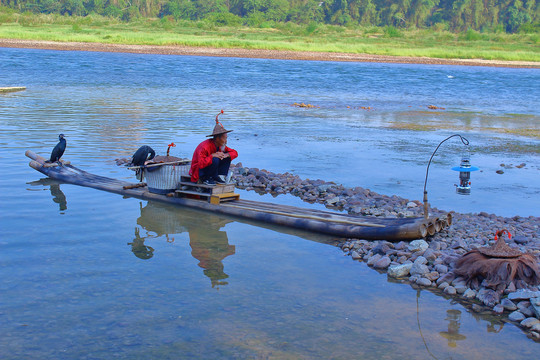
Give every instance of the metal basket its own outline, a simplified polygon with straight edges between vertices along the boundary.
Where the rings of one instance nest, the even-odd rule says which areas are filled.
[[[182,176],[189,176],[189,172],[191,164],[189,163],[181,163],[177,164],[165,164],[161,165],[157,164],[153,167],[144,169],[144,176],[146,179],[148,190],[153,193],[162,194],[173,192],[177,189]]]

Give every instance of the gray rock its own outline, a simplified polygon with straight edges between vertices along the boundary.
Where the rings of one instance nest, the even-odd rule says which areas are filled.
[[[324,185],[319,185],[318,187],[318,191],[322,193],[323,192],[325,192],[332,186],[328,184],[322,184]]]
[[[456,293],[456,291],[454,287],[452,286],[448,286],[444,289],[444,293],[445,293],[449,295],[455,295]]]
[[[457,293],[459,294],[463,294],[469,289],[466,284],[462,283],[461,283],[454,285],[455,288]]]
[[[522,313],[518,311],[513,311],[515,312],[510,313],[508,317],[510,321],[520,322],[525,319],[525,317]]]
[[[373,266],[376,262],[382,258],[382,255],[378,254],[375,254],[368,259],[367,264],[369,266]]]
[[[455,241],[454,241],[451,246],[454,249],[459,249],[459,248],[463,249],[467,249],[467,244],[463,239],[459,239]]]
[[[528,300],[532,298],[540,297],[540,291],[520,290],[517,291],[509,294],[508,293],[508,298],[511,300]]]
[[[535,324],[535,325],[531,327],[531,331],[538,333],[540,333],[540,324]],[[540,338],[540,336],[537,336],[537,338]]]
[[[512,281],[507,287],[504,291],[505,294],[508,294],[516,291],[516,288],[514,282]]]
[[[373,248],[372,251],[375,254],[380,254],[384,256],[386,254],[391,250],[389,246],[386,244],[379,244]]]
[[[513,239],[514,242],[521,245],[526,244],[530,241],[529,240],[527,237],[521,236],[515,236]]]
[[[439,277],[440,276],[438,272],[434,271],[432,271],[424,275],[424,277],[431,281],[436,281]]]
[[[448,271],[448,267],[446,265],[440,264],[436,264],[434,268],[439,274],[446,274]]]
[[[386,269],[390,265],[391,261],[389,257],[388,256],[384,256],[381,258],[373,264],[373,267],[377,269]]]
[[[406,208],[416,208],[418,205],[415,203],[411,201],[412,202],[408,202],[406,206],[408,207]]]
[[[499,303],[499,299],[500,297],[498,293],[493,290],[484,288],[480,290],[479,290],[476,297],[480,301],[485,305],[492,308],[493,307],[498,303]]]
[[[428,262],[426,258],[422,256],[419,256],[415,259],[414,264],[418,264],[423,265],[427,264]]]
[[[450,284],[454,279],[455,278],[455,274],[451,273],[448,273],[443,276],[440,277],[437,281],[438,285],[439,284],[443,282],[446,282]]]
[[[424,252],[423,256],[428,262],[432,263],[437,257],[437,256],[434,250],[430,248],[429,248]]]
[[[446,287],[450,286],[447,282],[444,282],[440,283],[437,287],[442,290],[444,290]]]
[[[389,267],[387,272],[388,276],[396,278],[408,276],[413,265],[412,263],[406,263],[402,265],[393,266]]]
[[[398,263],[403,264],[406,262],[407,262],[408,258],[405,256],[400,256],[397,260]],[[411,265],[412,267],[412,262]]]
[[[409,281],[412,283],[416,283],[416,281],[422,276],[418,275],[413,275],[409,277]]]
[[[504,307],[500,304],[498,304],[493,307],[493,312],[497,314],[502,314],[504,311]]]
[[[475,291],[471,289],[467,289],[463,294],[463,298],[464,297],[468,299],[472,299],[476,297],[476,291]]]
[[[429,271],[429,270],[428,266],[421,264],[414,263],[411,268],[410,270],[410,274],[413,275],[420,275],[420,276],[428,273]]]
[[[540,297],[536,297],[538,298],[531,298],[530,300],[532,309],[535,314],[536,317],[540,319]]]
[[[353,250],[351,253],[351,256],[353,260],[357,260],[362,258],[362,257],[358,252]]]
[[[506,310],[511,311],[517,310],[517,307],[514,302],[513,302],[507,298],[503,298],[501,302],[501,306],[502,304]]]
[[[531,303],[528,301],[522,301],[517,304],[518,310],[526,316],[529,317],[531,317],[535,315],[532,308]]]
[[[334,205],[340,201],[340,198],[338,197],[333,197],[335,198],[327,199],[326,202],[328,205]]]
[[[533,317],[528,317],[530,318],[525,318],[525,319],[521,321],[520,325],[527,328],[531,328],[537,324],[540,324],[540,320],[537,319]]]
[[[424,286],[431,286],[432,282],[428,279],[423,277],[421,278],[420,278],[415,282],[419,285]]]
[[[423,252],[428,249],[429,245],[425,240],[415,240],[409,243],[408,250],[414,252]]]
[[[462,285],[466,285],[466,284],[465,280],[461,277],[456,277],[453,281],[452,279],[451,285],[455,286]]]

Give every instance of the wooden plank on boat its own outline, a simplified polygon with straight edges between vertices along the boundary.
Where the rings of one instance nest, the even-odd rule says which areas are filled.
[[[211,185],[201,184],[190,182],[185,182],[183,181],[179,183],[180,186],[184,186],[193,188],[197,188],[204,189],[208,191],[208,193],[215,194],[232,193],[235,189],[235,185],[233,184],[219,184]]]
[[[228,201],[238,200],[240,197],[240,195],[235,193],[229,192],[230,193],[215,194],[211,195],[210,198],[210,203],[213,204],[220,204],[221,202]]]
[[[170,197],[149,192],[146,187],[141,187],[124,189],[124,186],[129,187],[135,183],[108,178],[90,173],[70,165],[47,168],[43,166],[45,162],[44,158],[28,150],[25,154],[32,160],[29,165],[38,171],[56,180],[77,185],[84,186],[146,200],[157,201],[174,205],[187,207],[258,222],[264,224],[272,224],[344,238],[354,238],[372,240],[384,240],[391,241],[412,240],[425,237],[428,233],[432,235],[452,223],[450,214],[439,217],[431,217],[427,220],[422,217],[412,218],[380,218],[368,216],[356,216],[321,210],[310,209],[246,200],[239,200],[236,196],[235,201],[222,203],[220,198],[220,204],[183,197]],[[194,191],[194,195],[204,196],[204,194]],[[194,189],[183,189],[188,192]],[[207,197],[214,195],[207,193]]]
[[[217,184],[212,190],[212,194],[218,195],[219,194],[225,194],[232,193],[234,192],[235,188],[234,184]]]
[[[4,93],[15,92],[22,91],[26,90],[26,87],[0,87],[0,93]]]
[[[193,190],[177,190],[174,192],[180,196],[185,195],[196,195],[201,196],[207,198],[211,196],[211,194],[209,193],[201,192]]]

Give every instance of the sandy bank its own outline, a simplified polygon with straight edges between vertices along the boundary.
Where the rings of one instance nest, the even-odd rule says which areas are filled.
[[[483,66],[521,68],[540,68],[540,62],[509,61],[495,60],[467,59],[444,59],[421,57],[405,57],[378,55],[342,53],[330,53],[299,51],[217,48],[176,46],[132,45],[95,43],[63,42],[6,39],[0,39],[0,47],[44,49],[54,50],[73,51],[117,52],[126,53],[157,54],[226,57],[256,58],[294,60],[329,61],[358,62],[399,63],[448,65]]]

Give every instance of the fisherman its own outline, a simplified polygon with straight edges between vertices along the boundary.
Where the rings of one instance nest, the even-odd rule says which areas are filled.
[[[196,183],[200,181],[206,185],[225,184],[231,161],[238,156],[237,151],[226,146],[227,142],[227,134],[233,130],[226,130],[218,120],[218,116],[223,113],[222,109],[220,113],[216,117],[216,124],[211,135],[207,135],[207,137],[213,137],[200,143],[194,151],[190,171],[191,181]]]

